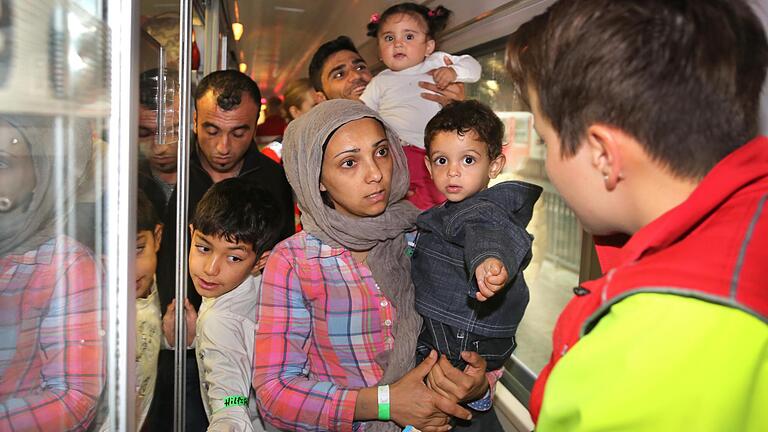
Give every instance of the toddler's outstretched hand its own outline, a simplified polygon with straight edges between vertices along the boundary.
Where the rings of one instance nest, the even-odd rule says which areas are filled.
[[[434,69],[432,75],[435,82],[438,88],[442,90],[452,83],[456,81],[457,77],[457,73],[451,66],[445,66]]]
[[[501,260],[493,257],[489,257],[482,262],[477,268],[475,273],[479,290],[476,296],[477,300],[484,301],[493,296],[505,286],[509,278],[509,275]]]

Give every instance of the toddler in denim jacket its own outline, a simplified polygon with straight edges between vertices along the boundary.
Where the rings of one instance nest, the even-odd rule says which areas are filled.
[[[433,348],[447,357],[456,368],[463,369],[466,364],[461,357],[461,351],[476,351],[487,361],[487,371],[501,368],[516,346],[515,333],[529,300],[528,288],[523,277],[523,271],[530,261],[532,237],[525,229],[532,216],[534,204],[543,190],[538,186],[524,182],[507,181],[488,188],[489,181],[500,173],[505,163],[505,157],[501,152],[504,125],[491,109],[475,100],[453,102],[442,109],[428,124],[425,131],[426,165],[436,186],[447,198],[446,202],[422,213],[416,222],[419,230],[412,262],[412,277],[416,290],[416,308],[425,320],[417,345],[417,360],[423,360]]]

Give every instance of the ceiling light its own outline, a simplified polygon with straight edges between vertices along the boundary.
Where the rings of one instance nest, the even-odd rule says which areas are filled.
[[[247,64],[243,62],[242,61],[239,65],[239,71],[244,74],[247,69]]]
[[[238,22],[234,22],[233,24],[232,22],[232,29],[234,37],[236,41],[239,41],[244,31],[244,25]]]

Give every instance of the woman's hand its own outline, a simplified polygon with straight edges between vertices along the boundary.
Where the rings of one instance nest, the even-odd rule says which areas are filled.
[[[487,392],[489,385],[486,375],[486,361],[476,352],[465,351],[460,354],[468,364],[463,372],[453,367],[448,359],[443,355],[429,373],[427,377],[427,386],[441,396],[453,402],[470,402],[481,398]]]
[[[456,403],[428,389],[423,380],[430,372],[437,362],[437,353],[433,350],[424,361],[395,383],[390,386],[391,398],[391,419],[402,426],[412,425],[423,432],[440,432],[452,429],[449,423],[451,416],[469,420],[471,417],[471,413]]]

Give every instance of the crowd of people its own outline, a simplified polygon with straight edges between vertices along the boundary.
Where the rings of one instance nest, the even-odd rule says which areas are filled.
[[[526,229],[543,188],[520,180],[493,183],[504,167],[504,124],[488,105],[465,97],[465,84],[480,79],[481,65],[470,56],[456,56],[437,50],[437,41],[452,12],[403,2],[372,16],[366,28],[387,68],[374,77],[350,38],[342,35],[319,46],[311,60],[307,77],[288,84],[282,98],[268,98],[265,120],[259,125],[262,91],[250,77],[233,69],[209,73],[196,85],[188,178],[188,220],[177,220],[178,92],[158,104],[157,88],[179,89],[173,72],[154,69],[140,75],[139,162],[136,237],[136,427],[144,432],[173,428],[175,350],[186,349],[185,430],[299,431],[504,431],[492,405],[505,362],[517,347],[516,332],[530,298],[523,272],[531,259],[533,238]],[[535,382],[529,405],[537,430],[765,430],[768,421],[768,337],[768,138],[758,135],[759,99],[768,68],[768,42],[764,27],[745,0],[560,0],[513,32],[507,43],[506,69],[534,116],[536,130],[546,147],[546,175],[596,241],[603,277],[579,284],[554,329],[551,359]],[[62,146],[52,146],[54,127],[44,117],[0,115],[0,316],[0,430],[109,430],[102,394],[106,379],[101,264],[90,249],[61,231],[64,203],[55,191]],[[74,122],[67,179],[77,186],[93,143],[90,125]],[[189,263],[187,299],[176,299],[176,270],[181,259]],[[188,227],[188,252],[176,257],[176,225]],[[184,308],[186,340],[176,340],[176,308]]]

